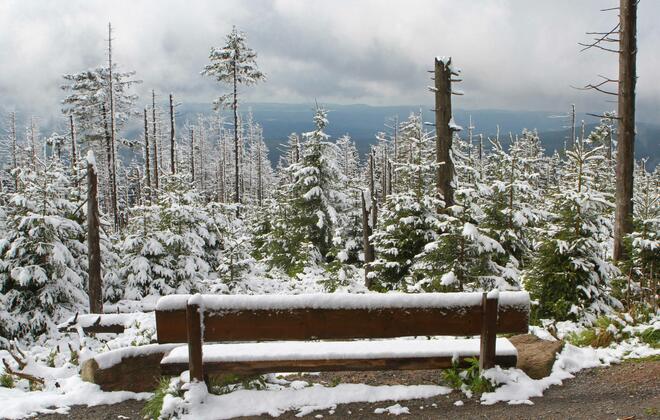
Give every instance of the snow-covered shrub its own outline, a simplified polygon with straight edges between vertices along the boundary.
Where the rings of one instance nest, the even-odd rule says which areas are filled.
[[[533,308],[537,318],[569,319],[592,323],[599,315],[609,313],[612,308],[620,306],[620,302],[611,296],[611,282],[620,272],[607,258],[604,242],[610,238],[611,222],[604,214],[612,205],[603,194],[593,188],[591,163],[600,157],[598,148],[589,150],[581,143],[568,153],[568,172],[562,189],[554,195],[552,206],[553,215],[540,236],[540,243],[537,254],[525,276],[525,285],[534,299],[538,300],[538,305]]]
[[[119,274],[126,282],[126,299],[137,299],[153,294],[189,293],[199,290],[217,262],[216,252],[219,248],[218,234],[213,220],[207,213],[195,189],[190,189],[187,177],[182,175],[172,175],[163,179],[164,187],[156,204],[134,208],[126,236],[119,246],[122,253],[123,263]]]
[[[85,292],[87,251],[81,213],[75,213],[79,206],[78,202],[72,201],[69,179],[59,162],[41,166],[37,171],[30,169],[19,170],[17,174],[21,188],[10,196],[7,211],[7,232],[0,242],[0,335],[8,338],[14,337],[37,336],[55,325],[60,319],[85,308],[87,303],[87,296]]]
[[[505,290],[518,288],[517,273],[513,268],[500,266],[495,260],[497,256],[506,253],[498,241],[489,236],[491,232],[479,224],[477,217],[481,210],[474,202],[474,191],[468,188],[455,190],[456,204],[437,216],[436,234],[433,240],[427,243],[420,254],[415,257],[416,261],[412,268],[417,280],[417,288],[426,291],[461,291],[501,289]]]

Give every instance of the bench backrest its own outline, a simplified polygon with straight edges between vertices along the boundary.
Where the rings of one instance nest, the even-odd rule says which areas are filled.
[[[387,338],[411,336],[454,335],[479,335],[482,331],[484,308],[482,293],[370,294],[336,294],[279,295],[203,295],[195,301],[201,302],[204,341],[248,341],[373,338]],[[157,335],[159,343],[178,343],[187,341],[186,309],[190,295],[175,295],[160,298],[156,310]],[[499,292],[496,329],[496,333],[524,333],[528,332],[529,312],[529,295],[525,292]]]

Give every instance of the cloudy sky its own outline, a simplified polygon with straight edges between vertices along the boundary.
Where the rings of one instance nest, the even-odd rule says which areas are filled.
[[[249,44],[257,51],[259,64],[269,81],[246,91],[246,99],[255,102],[285,102],[362,103],[374,105],[427,104],[433,100],[426,88],[435,55],[450,55],[463,72],[465,96],[455,98],[457,107],[539,110],[561,110],[576,102],[579,112],[597,112],[614,107],[604,95],[571,89],[597,79],[597,74],[616,76],[617,60],[614,54],[592,51],[581,53],[577,43],[589,39],[583,32],[609,30],[616,22],[616,12],[598,12],[602,8],[616,5],[617,0],[468,0],[194,0],[180,1],[158,0],[104,1],[82,0],[1,0],[0,5],[0,106],[24,109],[44,116],[59,108],[61,75],[95,66],[104,62],[108,20],[113,23],[115,60],[125,70],[135,70],[144,84],[138,89],[143,101],[151,87],[162,93],[174,92],[181,102],[210,102],[221,90],[214,82],[199,75],[212,45],[219,46],[234,24],[247,33]],[[654,122],[660,114],[660,53],[659,0],[642,0],[639,9],[638,38],[638,119]]]

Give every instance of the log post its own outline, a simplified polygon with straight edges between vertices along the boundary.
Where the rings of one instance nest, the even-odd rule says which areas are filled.
[[[189,357],[189,362],[190,380],[200,382],[204,381],[204,376],[202,350],[203,343],[202,328],[203,317],[202,314],[202,302],[201,295],[197,294],[188,300],[186,313],[187,321],[187,333]]]
[[[450,125],[452,119],[451,96],[451,77],[452,73],[451,66],[451,58],[440,58],[436,57],[434,73],[435,86],[433,90],[435,94],[435,116],[436,138],[436,161],[437,165],[436,174],[436,186],[437,194],[443,198],[446,208],[450,207],[454,205],[454,185],[453,181],[454,167],[451,155],[452,143],[452,128]]]
[[[498,297],[497,293],[488,293],[484,292],[482,299],[481,341],[480,348],[480,370],[488,369],[493,367],[495,363],[496,347],[496,340],[498,308]]]
[[[96,165],[94,153],[90,150],[87,156],[87,176],[88,186],[87,209],[88,243],[88,291],[89,297],[90,313],[103,313],[102,281],[101,274],[101,256],[100,243],[98,197],[98,180],[96,170]]]
[[[616,167],[616,201],[613,254],[613,260],[618,261],[626,258],[624,243],[624,237],[633,231],[633,193],[635,125],[636,56],[637,50],[637,0],[620,0],[620,24],[618,96],[618,141]]]

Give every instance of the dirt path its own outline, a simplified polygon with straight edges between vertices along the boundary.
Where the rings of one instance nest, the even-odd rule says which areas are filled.
[[[544,397],[533,399],[534,405],[520,405],[512,406],[502,403],[491,406],[482,406],[477,398],[465,399],[463,395],[455,392],[445,396],[422,400],[399,401],[400,405],[409,408],[411,418],[430,419],[473,419],[477,418],[492,419],[589,419],[660,418],[660,362],[655,361],[627,362],[607,368],[601,368],[580,372],[576,378],[565,381],[563,386],[554,386],[547,390]],[[437,383],[438,371],[422,371],[418,372],[329,373],[314,377],[314,382],[319,381],[330,383],[340,381],[344,383],[391,384],[426,384]],[[85,407],[74,407],[67,416],[40,416],[41,419],[139,419],[142,402],[131,401],[111,406]],[[391,414],[374,414],[374,410],[396,404],[393,402],[363,403],[340,405],[331,413],[327,410],[312,413],[308,418],[321,415],[325,418],[382,418]],[[282,419],[296,419],[294,410],[278,417]],[[460,399],[464,402],[464,406],[455,406],[454,402]]]

